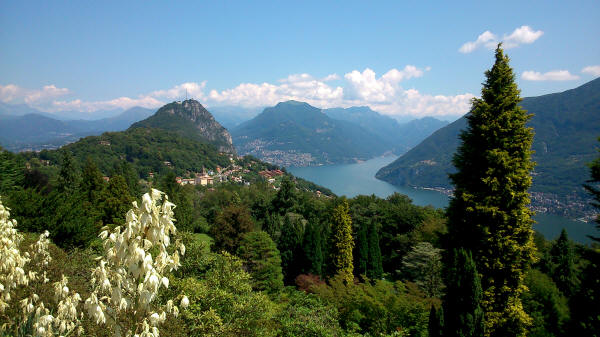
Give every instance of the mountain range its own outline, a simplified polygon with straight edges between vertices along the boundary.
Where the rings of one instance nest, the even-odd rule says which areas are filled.
[[[396,120],[388,116],[383,115],[365,106],[360,107],[323,109],[323,112],[333,119],[343,120],[354,123],[373,134],[377,135],[389,144],[389,148],[395,155],[401,155],[419,143],[434,132],[449,123],[431,117],[426,117],[409,121],[410,122],[400,123]]]
[[[534,151],[533,160],[537,163],[533,173],[532,191],[552,194],[566,199],[570,195],[586,196],[582,186],[589,177],[589,171],[587,164],[595,158],[599,144],[597,140],[600,135],[600,77],[577,88],[563,92],[535,97],[524,98],[521,103],[522,107],[533,115],[529,123],[535,133],[532,147]],[[435,187],[450,188],[448,173],[453,172],[452,157],[459,144],[459,133],[467,127],[467,121],[464,117],[439,130],[392,163],[378,171],[375,177],[393,184],[423,187]]]
[[[232,130],[235,145],[240,154],[251,154],[269,162],[283,166],[309,166],[363,161],[388,152],[403,153],[413,145],[447,123],[431,118],[427,118],[404,124],[400,124],[391,118],[380,114],[367,107],[338,108],[322,110],[303,102],[287,101],[265,109],[256,117],[239,125]]]
[[[150,109],[135,107],[127,110],[113,117],[96,120],[60,120],[47,113],[42,112],[24,105],[15,105],[1,104],[0,109],[0,145],[11,151],[17,151],[29,149],[56,148],[86,136],[101,133],[107,131],[118,131],[125,130],[133,123],[151,115],[154,111]]]
[[[275,106],[267,108],[255,118],[240,125],[232,130],[235,145],[240,154],[250,154],[271,163],[283,166],[308,166],[365,160],[383,153],[386,149],[386,144],[383,139],[369,132],[357,125],[346,121],[335,120],[329,117],[320,109],[303,102],[289,101],[279,103]]]

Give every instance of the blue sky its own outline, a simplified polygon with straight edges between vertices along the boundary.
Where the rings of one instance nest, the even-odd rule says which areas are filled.
[[[137,105],[155,107],[189,94],[208,106],[229,105],[251,107],[272,105],[285,98],[303,100],[320,107],[367,105],[383,113],[398,117],[427,115],[450,119],[467,112],[470,98],[479,94],[484,71],[493,63],[493,44],[504,39],[523,96],[533,96],[570,89],[600,76],[600,1],[548,2],[527,1],[479,2],[425,2],[305,1],[292,3],[255,1],[167,2],[8,1],[0,0],[0,101],[12,104],[25,103],[37,108],[59,114],[66,110],[82,110],[82,117],[91,117],[105,110],[122,109]]]

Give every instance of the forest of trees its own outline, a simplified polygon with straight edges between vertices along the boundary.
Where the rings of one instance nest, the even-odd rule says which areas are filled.
[[[150,269],[142,257],[139,263],[157,278],[131,277],[156,291],[148,302],[141,302],[149,313],[148,328],[159,325],[162,336],[592,336],[600,332],[600,238],[587,246],[570,241],[566,230],[552,242],[532,230],[531,212],[527,207],[532,165],[530,158],[532,131],[524,126],[529,116],[518,106],[519,94],[508,59],[499,46],[494,66],[487,72],[481,99],[475,99],[469,117],[469,128],[461,135],[462,145],[453,159],[458,171],[451,178],[457,190],[447,210],[416,206],[408,197],[395,193],[384,199],[373,195],[348,198],[316,193],[302,181],[285,175],[278,189],[262,180],[249,185],[224,183],[209,187],[176,184],[176,170],[160,169],[152,181],[145,174],[155,164],[150,160],[144,164],[134,158],[119,161],[116,153],[103,154],[77,144],[39,155],[0,151],[0,202],[17,222],[16,229],[25,235],[18,245],[25,253],[40,234],[49,231],[47,274],[52,281],[66,275],[69,289],[81,295],[89,313],[76,320],[88,336],[111,336],[114,329],[147,329],[138,315],[116,315],[111,329],[104,329],[99,322],[112,319],[110,307],[129,309],[127,304],[114,303],[99,295],[106,290],[104,280],[113,286],[130,276],[104,273],[97,257],[108,266],[128,266],[109,253],[123,240],[134,240],[123,232],[128,227],[155,239],[134,243],[145,250],[142,255],[159,254],[170,262]],[[15,287],[12,301],[3,297],[0,319],[6,334],[33,335],[35,312],[24,316],[19,329],[14,330],[22,311],[15,299],[25,298],[30,290],[46,303],[53,303],[54,293],[45,284]],[[600,207],[600,157],[592,165],[588,189]],[[113,142],[127,148],[135,135],[109,134]],[[210,155],[202,165],[226,164],[226,160],[204,148]],[[5,280],[10,269],[0,269],[0,280]],[[170,237],[150,236],[152,228]],[[152,150],[141,148],[131,152],[151,154]],[[172,157],[174,166],[185,157]],[[50,160],[50,165],[42,165],[40,160]],[[97,145],[97,137],[86,142]]]

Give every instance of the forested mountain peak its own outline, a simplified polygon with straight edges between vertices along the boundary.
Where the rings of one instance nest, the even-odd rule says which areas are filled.
[[[160,129],[174,131],[186,137],[210,143],[218,147],[220,151],[234,153],[235,151],[233,147],[231,136],[227,130],[220,124],[215,119],[211,113],[207,110],[196,100],[191,99],[183,101],[178,101],[167,104],[162,107],[152,116],[131,126],[131,128],[147,127]]]
[[[240,154],[251,154],[271,163],[283,166],[306,166],[350,162],[369,159],[388,150],[391,146],[380,137],[351,122],[333,119],[328,116],[320,109],[304,102],[292,101],[286,101],[264,109],[262,113],[252,119],[241,124],[233,130],[236,146]]]

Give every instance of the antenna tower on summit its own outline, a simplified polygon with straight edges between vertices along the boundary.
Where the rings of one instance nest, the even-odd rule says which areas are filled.
[[[186,87],[186,101],[188,98],[188,91]]]

